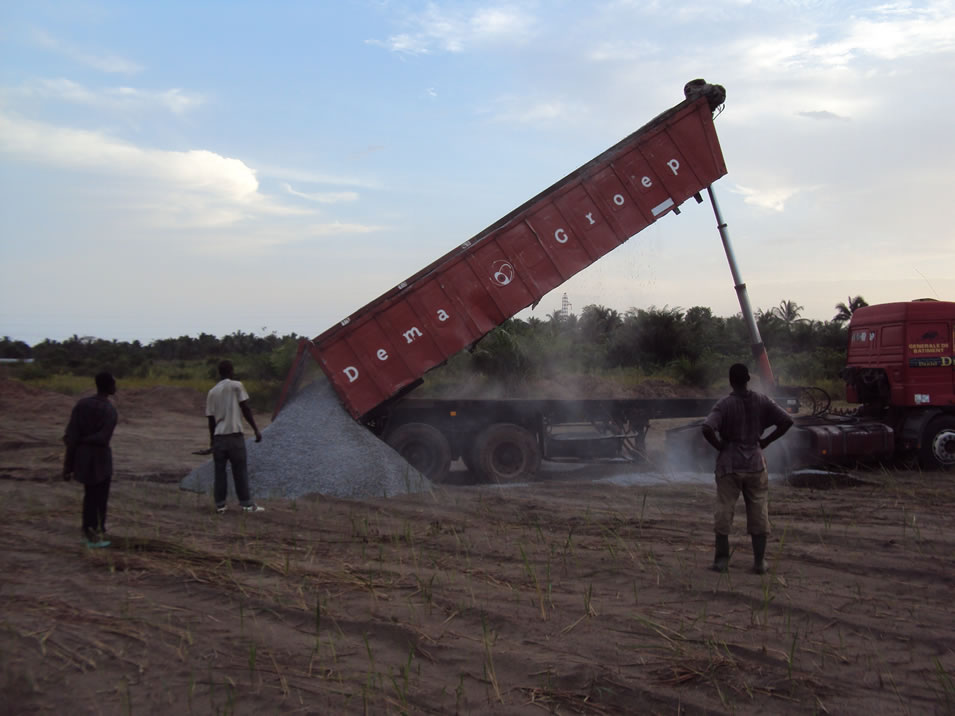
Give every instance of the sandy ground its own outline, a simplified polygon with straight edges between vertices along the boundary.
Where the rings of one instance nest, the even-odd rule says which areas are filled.
[[[117,474],[110,503],[111,549],[87,550],[79,539],[80,486],[58,479],[62,433],[74,399],[0,380],[0,712],[13,714],[274,713],[771,713],[955,714],[955,621],[951,602],[955,580],[955,476],[859,472],[853,480],[798,487],[777,481],[772,488],[771,574],[751,575],[749,545],[738,515],[730,574],[712,574],[711,478],[634,470],[630,467],[550,465],[535,483],[507,488],[450,484],[424,495],[357,501],[316,498],[269,502],[261,515],[215,514],[207,497],[179,491],[177,480],[206,458],[190,454],[205,444],[202,395],[167,388],[118,394],[121,421],[114,439]]]

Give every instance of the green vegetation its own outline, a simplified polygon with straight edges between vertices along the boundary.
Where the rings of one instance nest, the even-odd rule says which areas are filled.
[[[0,340],[0,358],[33,359],[32,363],[6,365],[5,374],[37,386],[69,394],[78,394],[90,389],[93,375],[102,370],[110,370],[126,388],[165,385],[207,390],[218,377],[217,363],[226,357],[234,362],[237,376],[245,382],[254,408],[271,410],[296,353],[298,338],[295,334],[280,337],[274,334],[261,337],[239,331],[221,338],[203,333],[194,338],[187,336],[158,340],[146,345],[138,341],[123,342],[76,336],[61,342],[46,340],[31,347],[7,337]]]
[[[573,375],[594,375],[607,378],[627,389],[649,378],[704,389],[724,386],[727,366],[736,361],[752,363],[749,333],[741,315],[726,318],[714,316],[707,307],[631,309],[624,313],[599,305],[589,305],[579,315],[552,313],[546,319],[508,320],[469,351],[454,357],[443,367],[429,376],[423,391],[438,394],[477,375],[515,392],[529,381]],[[838,375],[846,360],[847,328],[844,321],[821,322],[799,318],[802,307],[791,301],[784,301],[770,311],[758,311],[755,318],[778,380],[788,385],[818,385],[835,397],[844,391]]]
[[[723,387],[727,365],[735,361],[751,362],[750,340],[743,316],[716,317],[708,307],[631,309],[624,313],[599,305],[588,305],[578,315],[555,312],[545,318],[509,319],[469,350],[461,352],[429,376],[421,394],[440,394],[464,383],[488,381],[516,392],[530,381],[573,375],[602,376],[630,389],[648,378],[704,389]],[[74,336],[63,342],[46,340],[32,347],[5,336],[0,342],[0,358],[32,358],[34,362],[7,366],[6,374],[42,387],[73,394],[89,389],[90,376],[103,369],[111,370],[126,386],[176,385],[204,390],[217,378],[216,365],[222,358],[230,358],[259,407],[272,407],[293,360],[299,338],[296,334],[259,336],[238,332],[220,338],[207,334],[159,340],[146,344]],[[836,397],[843,389],[837,374],[845,363],[847,331],[845,319],[822,322],[800,318],[802,307],[793,301],[785,301],[768,311],[757,311],[757,322],[778,379],[788,385],[817,385]],[[860,296],[850,300],[850,306],[866,305]]]

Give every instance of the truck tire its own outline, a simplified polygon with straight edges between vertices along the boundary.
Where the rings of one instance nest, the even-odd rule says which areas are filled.
[[[540,467],[541,455],[537,441],[530,431],[518,425],[509,423],[497,423],[488,427],[478,435],[475,445],[475,455],[477,471],[489,481],[497,483],[508,483],[525,479],[535,474]]]
[[[384,441],[403,457],[416,470],[433,482],[439,483],[447,477],[449,471],[451,458],[451,449],[447,439],[436,427],[423,423],[405,423],[390,431]]]
[[[926,427],[922,437],[922,442],[919,454],[919,464],[923,469],[949,471],[955,470],[955,416],[947,415],[941,415],[930,421]]]

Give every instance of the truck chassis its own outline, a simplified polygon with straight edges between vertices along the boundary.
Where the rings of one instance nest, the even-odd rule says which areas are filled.
[[[570,459],[575,460],[622,459],[638,462],[646,461],[646,434],[653,419],[691,418],[705,415],[716,401],[712,398],[650,399],[405,399],[377,408],[362,421],[423,474],[438,483],[447,476],[452,461],[460,458],[478,481],[507,482],[525,478],[536,472],[542,460]]]

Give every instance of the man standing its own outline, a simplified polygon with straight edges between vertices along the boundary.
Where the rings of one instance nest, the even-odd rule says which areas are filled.
[[[116,392],[115,378],[108,372],[101,372],[95,376],[97,395],[79,400],[74,407],[63,439],[66,449],[62,477],[67,481],[74,477],[85,486],[82,513],[82,528],[86,545],[91,548],[106,548],[111,544],[106,538],[106,513],[112,474],[112,457],[110,441],[118,420],[117,411],[108,398]]]
[[[763,574],[768,570],[765,553],[769,525],[768,504],[768,471],[762,450],[785,434],[793,424],[792,418],[768,397],[747,389],[750,377],[746,365],[737,363],[731,366],[728,377],[733,391],[716,403],[702,426],[703,437],[719,452],[716,464],[717,501],[715,515],[716,548],[713,569],[720,572],[727,572],[729,561],[729,538],[736,503],[741,491],[744,498],[747,516],[747,531],[751,536],[754,559],[754,573]],[[775,430],[763,438],[763,431],[770,426],[775,426]]]
[[[247,455],[242,428],[242,416],[253,429],[256,442],[261,442],[262,437],[248,404],[249,397],[241,382],[234,379],[234,369],[231,361],[223,360],[218,365],[220,380],[207,394],[206,410],[215,470],[214,485],[214,496],[217,513],[222,514],[226,511],[227,487],[226,463],[231,464],[233,480],[236,493],[243,511],[248,512],[263,512],[264,508],[255,504],[250,496],[247,468]]]

